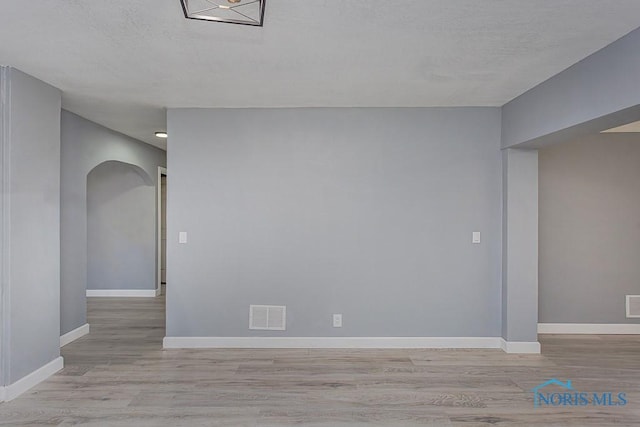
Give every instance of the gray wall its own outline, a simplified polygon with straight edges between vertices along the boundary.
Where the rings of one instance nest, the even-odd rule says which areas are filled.
[[[2,385],[8,385],[59,357],[60,229],[60,113],[61,95],[60,91],[15,69],[1,67],[2,107],[2,123],[6,126],[0,134],[2,158],[2,283]]]
[[[540,192],[540,268],[539,313],[540,323],[638,323],[639,319],[626,319],[625,314],[625,294],[640,294],[640,214],[640,134],[600,134],[540,150],[539,166]]]
[[[157,167],[166,165],[166,156],[164,151],[110,130],[63,110],[61,126],[61,283],[61,333],[63,334],[86,324],[87,252],[87,176],[92,169],[103,162],[115,160],[140,167],[155,181],[157,177]]]
[[[88,274],[87,289],[156,289],[156,236],[157,230],[155,226],[156,210],[156,189],[153,179],[140,169],[124,163],[111,161],[103,163],[89,172],[87,186],[88,258]]]
[[[533,150],[507,149],[503,151],[503,215],[502,278],[503,287],[502,302],[502,336],[506,341],[527,342],[537,342],[538,258],[538,152]]]
[[[0,66],[0,189],[1,193],[0,202],[0,387],[5,386],[7,381],[5,373],[7,369],[6,365],[8,357],[5,354],[5,347],[8,347],[8,332],[7,328],[9,303],[5,289],[8,285],[10,277],[7,273],[7,264],[8,260],[7,255],[8,248],[4,248],[10,243],[7,238],[5,228],[5,218],[9,212],[5,212],[5,198],[7,198],[9,191],[4,185],[8,182],[5,178],[5,173],[7,165],[6,161],[5,148],[8,144],[5,133],[5,129],[8,123],[9,105],[7,98],[9,91],[8,70],[5,66]]]
[[[406,109],[252,109],[234,110],[178,109],[167,112],[170,138],[169,163],[167,336],[500,336],[501,177],[500,110],[496,108]],[[288,306],[286,333],[248,331],[248,304],[280,304]],[[331,327],[331,313],[343,313],[345,326],[339,330]],[[472,231],[482,231],[482,245],[471,244]],[[178,231],[189,232],[188,244],[177,244]]]
[[[640,28],[537,86],[503,106],[503,128],[502,141],[503,147],[510,147],[525,142],[538,140],[538,144],[558,142],[587,132],[591,133],[640,119],[640,86],[637,79],[640,74]]]

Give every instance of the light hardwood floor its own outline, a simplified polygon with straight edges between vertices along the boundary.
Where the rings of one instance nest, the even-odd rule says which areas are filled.
[[[64,370],[12,402],[0,404],[0,425],[171,426],[399,426],[568,425],[579,426],[640,425],[640,336],[541,336],[543,355],[508,355],[499,350],[161,350],[164,333],[164,299],[93,299],[88,302],[91,334],[63,348]],[[625,391],[629,404],[623,407],[562,407],[534,408],[531,388],[550,378],[571,379],[575,389],[582,391]]]

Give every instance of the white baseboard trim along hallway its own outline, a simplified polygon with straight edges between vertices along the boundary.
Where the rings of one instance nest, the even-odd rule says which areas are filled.
[[[456,349],[462,348],[475,349],[501,349],[510,353],[531,353],[540,352],[539,343],[508,343],[498,337],[165,337],[163,341],[164,348],[169,349],[192,348],[255,348],[270,349],[287,348],[310,349],[314,348],[333,349]]]
[[[64,365],[64,361],[62,357],[58,357],[35,371],[27,375],[9,386],[4,387],[0,387],[0,401],[8,402],[14,399],[23,393],[47,379],[54,374],[62,369]]]
[[[538,323],[538,334],[597,334],[604,335],[608,334],[615,335],[623,335],[627,334],[632,335],[640,334],[640,324],[588,324],[566,323]]]
[[[160,294],[160,290],[156,289],[145,290],[117,289],[103,289],[99,290],[86,290],[86,297],[142,297],[149,298],[158,296]]]
[[[541,347],[539,342],[523,342],[507,341],[501,338],[500,340],[501,342],[500,348],[507,353],[520,354],[541,354]]]
[[[90,333],[90,325],[87,323],[65,334],[60,337],[60,348]]]

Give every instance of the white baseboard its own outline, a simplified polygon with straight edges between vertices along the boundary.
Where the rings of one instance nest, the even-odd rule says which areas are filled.
[[[10,401],[37,385],[62,369],[64,365],[63,357],[59,357],[10,385],[5,387],[0,387],[0,401]]]
[[[490,348],[501,349],[500,338],[496,337],[165,337],[163,341],[163,347],[168,349],[187,348],[269,348],[273,349],[284,348],[298,348],[303,349],[316,348],[339,349],[419,349],[474,348],[479,349]]]
[[[629,334],[633,335],[640,334],[640,323],[636,324],[597,324],[555,323],[538,323],[538,333],[543,334],[621,334],[619,335]]]
[[[507,341],[501,338],[501,343],[500,347],[504,352],[512,354],[541,354],[541,347],[539,342],[527,342]]]
[[[87,323],[65,334],[60,337],[60,348],[90,333],[90,325]]]
[[[86,292],[86,297],[155,297],[159,295],[159,291],[157,289],[143,290],[117,289],[111,289],[91,290],[87,289]]]

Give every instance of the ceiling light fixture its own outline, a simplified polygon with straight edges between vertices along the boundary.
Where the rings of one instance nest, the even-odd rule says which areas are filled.
[[[182,7],[186,18],[246,25],[255,26],[262,26],[266,0],[181,0]]]
[[[155,132],[155,136],[159,138],[167,138],[168,136],[167,132],[159,131],[157,132]]]

